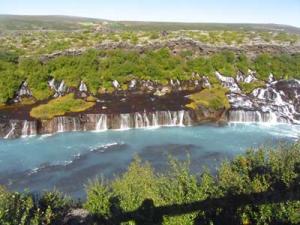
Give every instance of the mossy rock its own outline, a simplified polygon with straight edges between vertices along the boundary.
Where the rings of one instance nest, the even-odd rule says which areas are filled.
[[[96,102],[97,100],[97,98],[91,95],[87,97],[86,101],[89,102]]]
[[[74,94],[68,94],[68,95],[51,100],[48,103],[40,105],[36,107],[32,108],[31,113],[30,111],[30,116],[35,118],[40,119],[46,120],[51,119],[56,116],[62,116],[69,112],[81,112],[87,110],[87,109],[92,107],[96,103],[92,102],[87,102],[81,99],[76,99],[74,98]]]
[[[185,106],[187,107],[194,110],[196,110],[199,106],[203,106],[206,108],[214,110],[226,109],[230,109],[230,104],[226,95],[226,94],[228,90],[222,87],[218,86],[210,89],[205,89],[199,92],[193,94],[189,96],[189,99],[193,101]]]

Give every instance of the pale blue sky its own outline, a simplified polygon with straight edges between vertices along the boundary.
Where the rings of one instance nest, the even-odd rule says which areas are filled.
[[[19,14],[42,15],[70,15],[118,20],[160,21],[197,22],[216,22],[245,23],[274,23],[292,25],[300,27],[300,0],[0,0],[0,14]]]

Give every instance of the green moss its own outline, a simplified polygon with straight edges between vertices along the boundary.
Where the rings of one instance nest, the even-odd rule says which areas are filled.
[[[30,97],[25,97],[23,98],[22,98],[20,103],[23,105],[31,105],[35,103],[35,99],[34,99]]]
[[[93,96],[92,97],[91,95],[87,97],[86,101],[91,102],[96,102],[97,98]]]
[[[262,81],[255,81],[251,83],[245,83],[243,82],[239,83],[239,85],[241,89],[244,93],[248,94],[252,93],[253,90],[260,87],[262,87],[266,84]]]
[[[83,100],[74,98],[74,94],[69,94],[68,95],[49,101],[47,104],[43,104],[36,107],[31,110],[30,115],[31,116],[38,119],[50,119],[56,116],[62,116],[69,112],[81,112],[91,107],[96,103],[92,102],[86,102]]]
[[[186,107],[193,109],[199,108],[197,107],[201,105],[209,109],[217,110],[222,109],[226,109],[230,108],[230,105],[226,95],[227,89],[220,87],[216,87],[211,89],[206,89],[200,92],[193,94],[189,97],[192,101],[191,103],[186,105]]]

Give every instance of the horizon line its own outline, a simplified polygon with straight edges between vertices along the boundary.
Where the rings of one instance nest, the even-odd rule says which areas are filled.
[[[287,26],[292,27],[300,29],[300,25],[299,27],[294,25],[277,23],[271,23],[273,22],[268,23],[264,23],[256,22],[258,23],[244,22],[222,22],[212,21],[208,22],[192,21],[182,21],[162,20],[132,20],[128,19],[120,20],[115,20],[98,17],[90,17],[77,15],[59,14],[8,14],[2,13],[4,14],[0,14],[0,16],[24,16],[43,17],[41,16],[50,17],[56,17],[54,16],[61,17],[70,17],[86,19],[94,19],[107,21],[116,22],[138,22],[159,23],[172,23],[193,24],[221,24],[242,25],[268,25]]]

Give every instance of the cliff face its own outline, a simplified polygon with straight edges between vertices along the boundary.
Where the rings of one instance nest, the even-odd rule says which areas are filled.
[[[40,134],[50,134],[59,132],[82,131],[104,131],[110,129],[119,129],[124,130],[134,128],[153,128],[165,126],[188,126],[200,124],[206,122],[248,122],[271,123],[283,123],[300,124],[300,80],[283,80],[275,81],[271,75],[267,84],[263,87],[255,88],[252,92],[247,94],[243,93],[239,87],[237,80],[243,79],[250,83],[254,81],[255,75],[252,79],[240,75],[236,78],[226,77],[216,72],[216,74],[222,85],[228,89],[227,96],[231,108],[220,108],[216,110],[200,105],[193,110],[185,106],[192,101],[188,99],[189,93],[185,92],[160,96],[140,94],[121,98],[111,97],[100,103],[97,103],[95,107],[83,113],[73,113],[60,117],[56,117],[50,120],[35,120],[29,117],[27,119],[22,113],[20,118],[15,114],[7,113],[13,117],[4,119],[3,114],[0,123],[0,137],[5,138],[12,138],[23,137]],[[108,108],[102,109],[104,103]],[[144,100],[140,100],[143,95]]]
[[[31,117],[30,112],[33,107],[46,102],[38,102],[32,105],[22,105],[14,104],[0,109],[0,138],[12,138],[43,134],[50,134],[59,132],[78,131],[102,131],[110,129],[150,128],[164,126],[185,126],[194,125],[206,122],[250,122],[273,123],[287,123],[300,124],[300,80],[275,80],[271,73],[267,82],[260,84],[254,71],[249,70],[247,75],[239,73],[236,77],[228,77],[216,72],[214,77],[219,81],[217,86],[211,85],[209,78],[195,73],[191,74],[192,79],[187,81],[170,80],[168,84],[163,85],[147,80],[131,80],[128,84],[128,90],[124,91],[116,80],[112,82],[115,91],[111,93],[103,93],[93,97],[96,105],[80,113],[67,113],[63,116],[47,120],[38,120]],[[63,81],[50,80],[48,85],[53,91],[52,99],[72,92],[78,98],[87,100],[87,96],[92,96],[83,80],[78,88],[68,88]],[[24,96],[31,96],[31,90],[24,81],[12,102],[17,102]],[[203,95],[204,90],[222,90],[222,99],[218,98],[217,93],[208,91],[208,95]],[[197,93],[202,93],[198,102],[189,96]],[[243,88],[245,84],[254,88],[246,93]],[[227,104],[221,104],[225,97]],[[254,86],[259,82],[260,86]],[[211,99],[211,95],[216,96]]]

